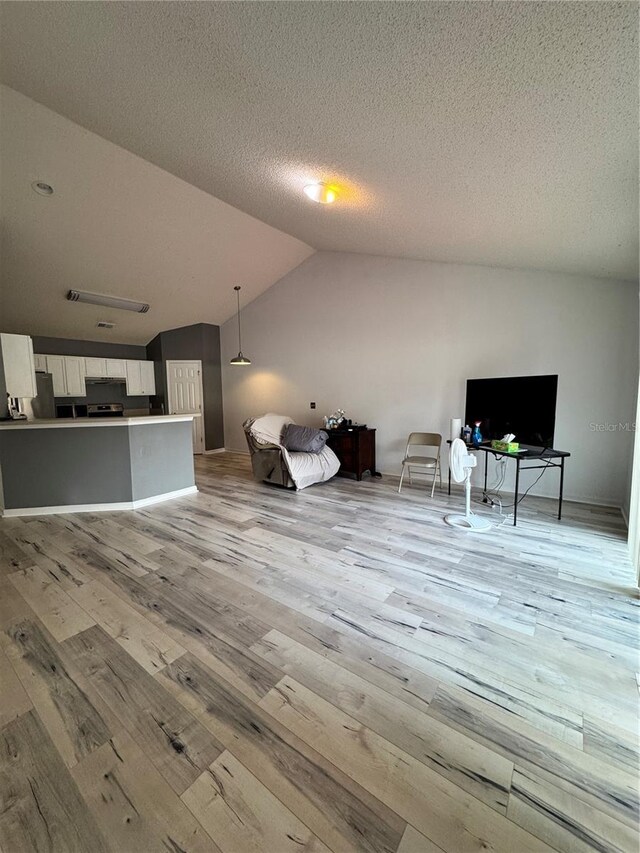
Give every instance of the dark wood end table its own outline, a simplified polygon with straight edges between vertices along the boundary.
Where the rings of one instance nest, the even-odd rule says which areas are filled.
[[[375,434],[377,430],[368,428],[360,429],[354,428],[328,430],[329,439],[326,444],[334,451],[340,462],[339,476],[354,476],[359,481],[367,470],[372,477],[381,475],[376,471]]]

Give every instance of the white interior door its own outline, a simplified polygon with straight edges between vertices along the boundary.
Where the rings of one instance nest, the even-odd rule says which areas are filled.
[[[202,370],[200,361],[167,361],[167,374],[168,404],[169,414],[182,414],[193,413],[201,415],[193,419],[193,439],[194,453],[204,453],[204,436],[203,409]]]

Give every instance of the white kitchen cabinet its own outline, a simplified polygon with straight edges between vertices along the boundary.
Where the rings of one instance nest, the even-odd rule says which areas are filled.
[[[126,392],[128,396],[153,396],[156,392],[154,362],[149,361],[70,356],[37,354],[34,358],[37,369],[52,373],[54,397],[86,397],[86,388],[85,377],[121,379],[126,380]]]
[[[1,333],[0,338],[0,347],[2,359],[2,366],[7,394],[11,397],[33,398],[37,393],[35,377],[35,367],[32,341],[30,336]]]
[[[154,362],[148,361],[144,361],[140,363],[141,365],[141,394],[150,396],[155,395],[155,375]]]
[[[38,354],[34,354],[34,366],[36,371],[43,372],[47,372],[46,361],[46,355]]]
[[[51,373],[53,378],[53,391],[55,397],[86,397],[84,358],[72,356],[46,355],[46,361],[47,372]]]
[[[126,365],[124,359],[115,359],[91,357],[85,357],[84,361],[85,365],[85,373],[87,377],[94,378],[107,378],[126,379]]]
[[[82,397],[86,396],[86,387],[84,371],[85,367],[83,358],[72,356],[65,356],[65,370],[68,396],[78,396]]]
[[[46,364],[47,372],[52,375],[53,383],[53,392],[55,397],[67,396],[66,373],[64,363],[64,356],[54,355],[46,355]]]
[[[103,358],[89,357],[85,357],[84,361],[85,373],[86,377],[97,378],[102,378],[107,376],[107,359]]]
[[[142,386],[141,369],[140,367],[142,362],[134,360],[127,360],[125,365],[126,369],[126,392],[128,396],[138,396],[142,395]]]
[[[149,396],[155,394],[155,382],[154,363],[149,361],[126,360],[126,390],[128,396]]]
[[[126,365],[124,359],[106,359],[106,376],[112,378],[117,378],[126,379]]]

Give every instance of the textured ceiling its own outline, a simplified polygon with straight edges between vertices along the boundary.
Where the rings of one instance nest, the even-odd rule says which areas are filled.
[[[0,146],[2,157],[2,273],[0,299],[0,331],[146,344],[158,331],[199,322],[222,323],[235,312],[236,296],[232,286],[240,283],[243,303],[255,298],[314,251],[303,243],[205,193],[8,88],[0,86]],[[68,289],[86,290],[150,302],[151,310],[146,315],[71,302],[65,299]],[[39,178],[54,185],[54,195],[45,198],[31,190],[31,183]],[[95,328],[97,320],[112,320],[118,324],[111,332]]]
[[[192,184],[319,249],[343,250],[438,260],[545,269],[629,279],[638,275],[638,4],[583,2],[211,2],[17,2],[2,4],[2,73],[5,83]],[[346,187],[339,202],[328,208],[310,203],[300,191],[310,179],[329,179]]]

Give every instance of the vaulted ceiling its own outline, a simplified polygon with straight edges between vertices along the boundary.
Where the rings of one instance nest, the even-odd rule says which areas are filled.
[[[92,2],[18,2],[2,4],[2,80],[9,86],[154,165],[311,247],[632,279],[638,276],[638,8],[636,3],[582,2],[308,2]],[[301,192],[313,180],[336,182],[343,190],[333,206],[313,205]]]
[[[308,245],[244,213],[6,87],[0,87],[0,150],[2,157],[1,199],[2,209],[0,303],[0,330],[27,334],[146,344],[157,332],[197,322],[222,323],[234,313],[237,299],[232,287],[240,283],[243,304],[253,299],[314,252]],[[151,303],[151,311],[141,314],[66,301],[68,289],[78,289]],[[50,182],[55,193],[47,198],[32,191],[32,181]],[[115,329],[107,331],[95,327],[98,320],[116,321]]]

